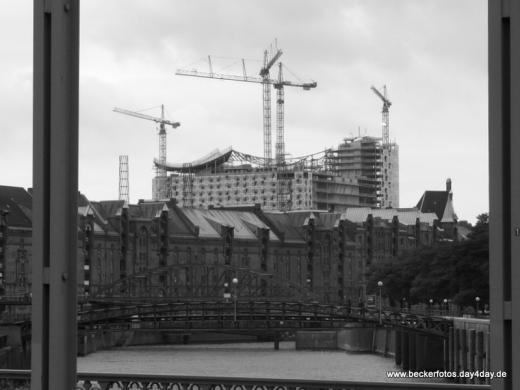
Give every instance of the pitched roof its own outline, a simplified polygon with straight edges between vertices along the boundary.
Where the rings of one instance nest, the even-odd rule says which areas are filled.
[[[425,191],[418,203],[416,207],[422,212],[429,213],[435,213],[437,216],[440,222],[456,222],[457,217],[454,211],[451,192],[447,191]]]
[[[286,242],[304,242],[305,239],[303,230],[301,226],[303,225],[303,219],[300,225],[294,224],[294,219],[295,218],[291,219],[290,214],[286,213],[276,212],[272,212],[264,211],[263,213],[265,217],[273,227],[280,232],[283,232],[283,237]]]
[[[257,240],[256,230],[259,228],[270,228],[266,224],[259,219],[253,212],[247,211],[228,210],[220,209],[188,209],[183,208],[178,210],[185,215],[192,224],[199,227],[199,237],[217,238],[221,238],[221,228],[225,226],[229,226],[234,228],[234,239],[246,239]],[[270,232],[270,240],[278,240],[278,237],[272,232]]]
[[[18,227],[31,228],[32,224],[32,197],[23,187],[4,186],[0,186],[0,210],[8,209],[9,213],[7,216],[7,225],[13,227]]]
[[[434,212],[423,212],[415,208],[389,208],[383,209],[363,207],[347,208],[342,215],[343,218],[355,223],[364,223],[370,213],[375,218],[379,218],[390,221],[396,216],[398,217],[400,223],[404,225],[415,225],[417,219],[418,217],[420,222],[427,223],[433,226],[433,221],[438,218]]]

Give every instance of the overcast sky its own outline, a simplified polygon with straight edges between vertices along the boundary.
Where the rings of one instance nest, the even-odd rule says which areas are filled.
[[[294,156],[310,154],[338,144],[343,138],[359,134],[381,136],[381,102],[370,90],[371,84],[381,88],[386,83],[392,104],[390,111],[390,136],[400,147],[400,207],[414,207],[424,190],[442,190],[448,177],[452,178],[455,209],[460,218],[474,221],[477,214],[488,211],[487,90],[487,2],[483,0],[433,0],[253,1],[235,0],[209,1],[137,0],[113,1],[90,0],[81,2],[80,93],[80,190],[93,200],[116,199],[118,195],[118,155],[129,154],[131,202],[150,197],[154,158],[159,154],[155,123],[111,112],[114,106],[138,111],[164,103],[169,119],[181,122],[181,127],[168,132],[168,162],[187,162],[198,158],[217,148],[233,147],[242,152],[263,156],[261,85],[174,76],[176,68],[207,70],[207,54],[214,56],[213,65],[216,72],[241,74],[242,70],[235,62],[246,57],[248,74],[257,75],[264,51],[275,38],[283,52],[281,60],[292,73],[285,72],[286,79],[294,81],[316,80],[319,87],[310,91],[286,87],[285,110],[286,151]],[[0,19],[0,184],[30,187],[32,179],[31,157],[32,137],[32,0],[2,0]],[[145,112],[158,117],[160,109]]]

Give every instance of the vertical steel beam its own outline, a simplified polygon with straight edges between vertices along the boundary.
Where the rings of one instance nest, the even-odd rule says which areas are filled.
[[[489,143],[490,165],[490,276],[491,328],[491,371],[503,370],[507,372],[506,379],[494,379],[491,383],[493,390],[520,389],[520,372],[511,368],[520,366],[520,206],[518,199],[520,191],[520,110],[514,110],[520,103],[520,0],[488,0],[489,69]]]
[[[77,275],[76,271],[78,174],[78,86],[79,64],[79,0],[34,0],[34,69],[33,122],[33,260],[31,390],[60,390],[76,388],[76,350],[77,346],[76,325]]]

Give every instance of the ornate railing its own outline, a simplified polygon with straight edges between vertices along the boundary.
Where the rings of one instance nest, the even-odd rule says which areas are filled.
[[[487,390],[491,387],[487,385],[465,385],[438,383],[412,383],[378,382],[338,381],[252,378],[212,377],[179,376],[165,375],[140,375],[89,373],[77,373],[78,382],[74,390],[413,390]],[[30,389],[30,370],[0,370],[0,388],[5,390]]]

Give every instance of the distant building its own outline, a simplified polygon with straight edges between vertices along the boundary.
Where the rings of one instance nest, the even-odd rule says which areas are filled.
[[[287,160],[281,165],[273,165],[262,158],[245,154],[228,148],[223,151],[216,150],[205,156],[192,162],[180,163],[161,163],[156,160],[155,164],[160,169],[171,173],[167,176],[157,176],[152,180],[153,200],[176,199],[181,207],[203,207],[240,206],[258,204],[265,210],[296,210],[317,209],[327,211],[341,212],[350,207],[370,207],[395,208],[399,206],[399,172],[398,147],[395,143],[383,146],[380,139],[372,137],[360,137],[358,138],[347,138],[335,149],[331,149],[304,157]]]
[[[362,206],[386,208],[391,207],[395,208],[399,207],[399,164],[398,145],[394,143],[384,146],[379,138],[364,136],[365,137],[345,138],[338,147],[336,169],[340,175],[354,179],[358,181],[360,188],[360,205]]]
[[[164,187],[156,184],[156,180],[166,180],[167,198],[174,198],[181,207],[194,207],[199,208],[244,206],[258,204],[265,210],[299,210],[318,209],[328,211],[342,211],[349,207],[359,206],[359,184],[357,179],[339,175],[334,169],[334,156],[325,152],[317,156],[309,156],[278,166],[267,165],[263,159],[238,152],[228,147],[223,151],[217,150],[202,158],[191,162],[178,164],[168,163],[160,167],[171,173],[167,178],[154,178],[154,189]],[[155,191],[153,195],[155,200],[165,199]]]
[[[457,237],[457,224],[458,218],[454,210],[453,202],[452,181],[448,178],[446,182],[446,186],[444,191],[430,191],[432,190],[425,191],[416,206],[418,210],[424,213],[435,213],[439,222],[441,228],[446,230],[447,236],[452,237]]]

